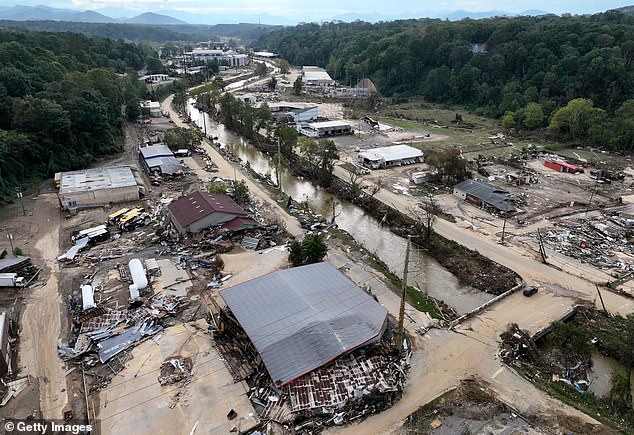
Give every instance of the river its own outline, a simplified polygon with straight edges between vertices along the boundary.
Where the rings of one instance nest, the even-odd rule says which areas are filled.
[[[375,218],[366,214],[362,209],[350,203],[342,201],[306,180],[294,176],[283,167],[281,171],[283,191],[297,201],[308,201],[311,209],[327,218],[332,217],[332,200],[336,201],[336,222],[339,227],[351,234],[357,242],[376,255],[398,276],[402,278],[406,240],[394,234],[386,228],[382,228]],[[493,295],[479,291],[469,286],[462,285],[454,275],[443,267],[433,258],[414,248],[411,253],[408,280],[411,285],[417,287],[434,298],[443,301],[459,314],[463,314],[492,299]],[[217,137],[217,143],[227,147],[229,151],[244,161],[248,161],[252,169],[258,173],[271,175],[271,179],[275,180],[276,171],[269,156],[252,146],[240,136],[229,130],[195,108],[190,99],[187,110],[193,122],[201,128],[206,124],[208,137]]]

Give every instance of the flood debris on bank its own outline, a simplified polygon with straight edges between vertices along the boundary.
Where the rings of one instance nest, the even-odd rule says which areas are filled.
[[[634,320],[612,315],[585,305],[578,305],[565,322],[555,322],[552,327],[536,340],[527,332],[513,324],[501,336],[502,342],[499,355],[502,360],[535,385],[568,404],[574,406],[598,420],[618,430],[629,432],[634,429],[634,415],[629,377],[621,375],[617,372],[604,374],[610,379],[611,386],[607,395],[603,396],[595,395],[593,386],[596,376],[593,366],[593,355],[598,353],[627,365],[627,358],[631,358],[633,350],[630,344],[634,337]]]

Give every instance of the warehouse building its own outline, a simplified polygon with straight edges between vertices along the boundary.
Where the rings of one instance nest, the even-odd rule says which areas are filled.
[[[453,194],[459,198],[490,212],[495,212],[503,214],[511,214],[517,211],[515,207],[513,199],[510,192],[504,190],[485,182],[473,180],[466,180],[454,186]]]
[[[138,174],[134,174],[132,168],[128,166],[113,167],[90,169],[78,171],[57,173],[55,177],[56,184],[59,188],[58,195],[61,207],[67,210],[72,209],[103,206],[116,203],[139,200],[141,194],[145,194],[145,188],[141,179]]]
[[[178,231],[182,234],[190,233],[194,234],[200,231],[213,226],[222,225],[231,230],[237,230],[257,226],[257,222],[248,217],[245,211],[227,195],[221,194],[213,194],[202,191],[196,191],[169,204],[168,209],[170,214],[171,220]]]
[[[323,69],[316,66],[304,66],[302,69],[302,77],[303,83],[309,86],[331,86],[335,85],[335,82],[328,73],[328,72]]]
[[[272,115],[272,119],[278,122],[292,122],[297,123],[315,121],[318,117],[318,106],[295,107],[286,105],[280,106],[271,105]]]
[[[140,102],[140,106],[142,110],[144,110],[148,112],[150,117],[160,117],[162,116],[162,112],[159,101],[153,101],[148,100]]]
[[[274,272],[220,291],[220,295],[226,304],[229,314],[236,319],[251,341],[274,383],[279,387],[287,384],[361,347],[379,342],[387,326],[387,310],[330,264],[324,262]]]
[[[155,145],[151,146],[143,147],[139,149],[139,157],[145,169],[148,174],[173,175],[186,169],[167,146],[163,145]]]
[[[232,50],[225,51],[218,49],[202,49],[196,48],[190,52],[186,52],[185,56],[197,61],[205,62],[216,61],[219,65],[223,65],[231,67],[242,67],[247,65],[250,63],[250,59],[248,55],[238,53]]]
[[[394,146],[375,148],[360,152],[357,156],[357,161],[361,164],[372,169],[376,169],[385,168],[410,164],[420,163],[424,161],[424,153],[419,149],[406,145],[394,145]]]
[[[326,121],[322,122],[318,122],[303,124],[299,125],[298,130],[299,134],[313,138],[320,138],[353,134],[353,127],[348,123],[341,121]]]

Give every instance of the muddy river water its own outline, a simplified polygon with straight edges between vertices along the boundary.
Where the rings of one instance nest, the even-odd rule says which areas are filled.
[[[382,228],[375,218],[366,214],[362,209],[350,203],[342,201],[306,180],[292,175],[289,170],[282,168],[281,173],[283,191],[297,201],[308,201],[313,212],[319,213],[329,220],[332,215],[332,202],[336,200],[336,222],[340,228],[351,234],[357,242],[376,255],[400,278],[403,271],[406,240],[394,234],[386,228]],[[461,284],[457,278],[431,257],[414,248],[410,254],[409,283],[422,291],[454,308],[459,314],[463,314],[491,299],[494,296]],[[240,136],[226,128],[195,108],[191,99],[187,110],[193,122],[201,128],[205,126],[209,137],[218,137],[216,142],[244,161],[248,161],[252,169],[261,174],[269,174],[272,180],[276,180],[276,169],[269,156],[255,148]]]

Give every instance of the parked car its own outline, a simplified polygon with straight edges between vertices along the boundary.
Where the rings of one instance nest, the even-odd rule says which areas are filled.
[[[537,293],[538,289],[537,287],[533,286],[527,286],[523,291],[524,296],[529,297]]]

